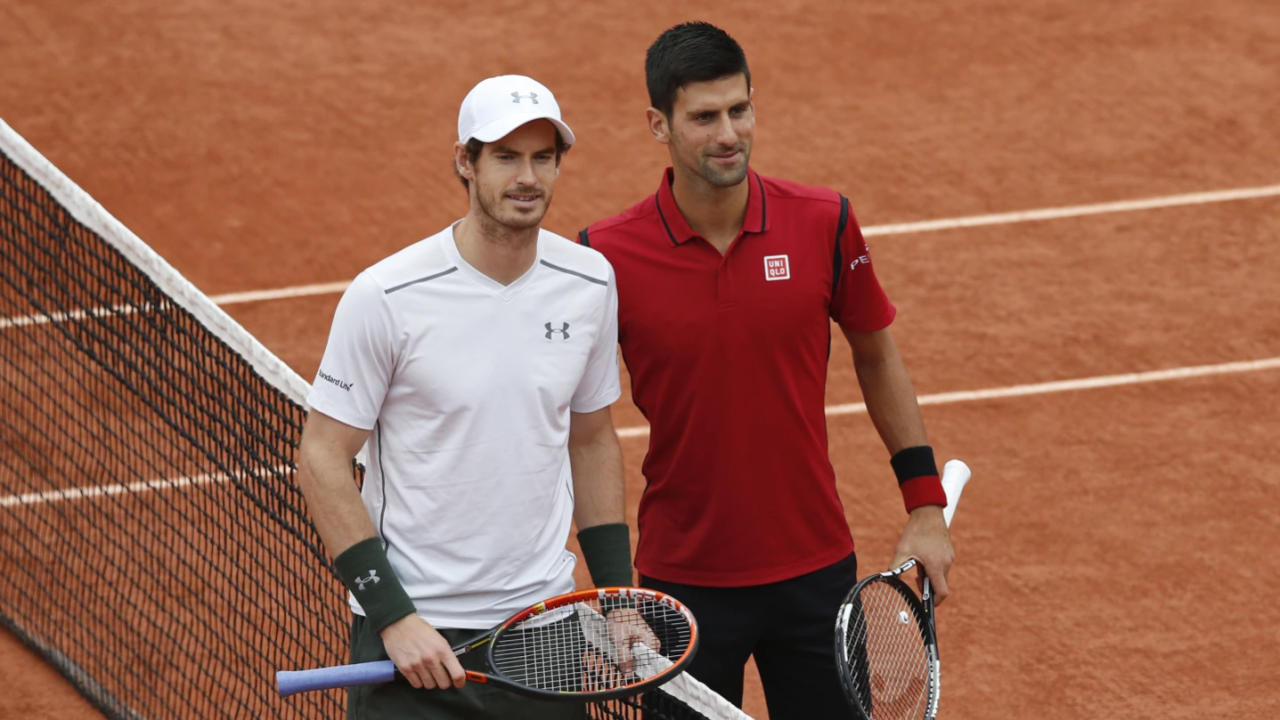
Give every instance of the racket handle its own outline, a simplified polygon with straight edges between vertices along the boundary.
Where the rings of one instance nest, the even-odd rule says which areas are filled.
[[[943,489],[947,498],[947,505],[944,510],[944,519],[948,527],[950,526],[963,491],[971,476],[970,468],[962,461],[958,459],[951,459],[944,466],[941,481]]]
[[[386,683],[394,679],[396,671],[395,664],[391,660],[379,661],[293,671],[278,671],[276,676],[278,691],[281,696],[288,696],[299,692],[329,689],[359,685]]]

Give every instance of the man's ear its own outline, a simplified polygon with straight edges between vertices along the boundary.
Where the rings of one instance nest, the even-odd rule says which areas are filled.
[[[471,162],[464,143],[459,142],[454,145],[455,155],[455,169],[460,176],[469,181],[474,181],[474,167]]]
[[[669,120],[664,113],[654,107],[650,107],[645,111],[649,129],[654,138],[659,142],[665,144],[669,143],[670,139],[670,125]]]

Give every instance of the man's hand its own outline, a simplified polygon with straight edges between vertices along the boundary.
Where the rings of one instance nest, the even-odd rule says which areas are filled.
[[[465,674],[459,661],[447,640],[427,622],[416,615],[410,614],[381,630],[381,635],[386,651],[400,673],[407,678],[413,687],[427,689],[452,687],[459,688],[465,684]]]
[[[633,608],[619,608],[609,613],[606,619],[610,639],[618,654],[618,667],[625,675],[635,672],[635,663],[631,647],[636,643],[642,643],[655,652],[661,652],[661,643],[640,614]]]
[[[909,558],[916,558],[923,570],[917,577],[918,587],[922,588],[923,578],[926,573],[932,586],[936,604],[941,604],[949,594],[947,575],[954,562],[955,556],[941,506],[922,506],[911,512],[902,532],[890,568],[897,568]]]

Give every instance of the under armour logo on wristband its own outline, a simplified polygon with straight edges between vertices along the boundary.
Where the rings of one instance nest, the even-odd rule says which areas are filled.
[[[569,323],[565,322],[562,323],[563,328],[553,328],[551,322],[546,322],[544,326],[546,330],[545,337],[547,340],[551,340],[553,333],[560,333],[562,336],[562,340],[568,340],[570,336],[568,332],[569,327]]]
[[[520,103],[522,99],[528,99],[533,104],[539,104],[537,98],[537,92],[530,92],[523,95],[517,91],[513,91],[510,93],[513,98],[513,103]]]
[[[354,581],[360,591],[364,590],[366,584],[376,584],[380,582],[380,580],[375,569],[369,569],[369,577],[357,577]]]

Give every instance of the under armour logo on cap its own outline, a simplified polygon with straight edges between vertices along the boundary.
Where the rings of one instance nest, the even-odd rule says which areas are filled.
[[[571,146],[575,140],[573,132],[562,119],[559,105],[553,92],[535,79],[521,75],[504,75],[487,78],[479,82],[465,97],[459,109],[458,122],[458,141],[464,143],[474,139],[484,143],[496,142],[527,123],[545,119],[556,127],[564,145]]]
[[[551,340],[553,333],[560,333],[562,336],[562,340],[568,340],[570,336],[568,332],[569,326],[568,322],[562,322],[562,328],[553,328],[551,322],[546,322],[544,326],[546,330],[545,337],[547,340]]]

